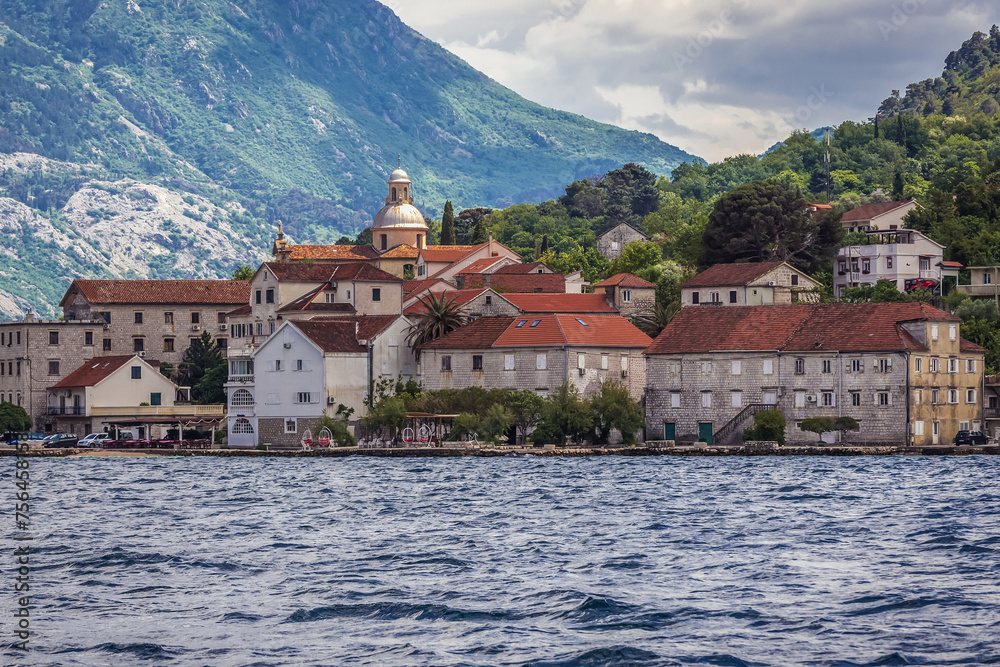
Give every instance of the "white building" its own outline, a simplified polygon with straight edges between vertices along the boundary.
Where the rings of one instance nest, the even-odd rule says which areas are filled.
[[[881,280],[893,281],[899,291],[908,291],[916,287],[923,289],[938,289],[944,276],[957,276],[957,268],[943,262],[944,246],[930,239],[918,230],[898,229],[889,231],[867,231],[869,243],[844,247],[839,250],[834,262],[834,288],[837,295],[842,297],[846,288],[872,285]]]

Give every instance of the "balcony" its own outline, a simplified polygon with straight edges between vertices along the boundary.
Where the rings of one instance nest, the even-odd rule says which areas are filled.
[[[928,269],[919,269],[919,278],[922,280],[933,280],[940,281],[941,277],[940,271],[936,268],[932,268]]]
[[[58,415],[81,416],[86,416],[86,406],[49,406],[47,412],[48,415]]]
[[[956,288],[960,293],[971,297],[984,296],[992,297],[996,298],[1000,292],[998,289],[1000,285],[994,284],[981,284],[977,285],[957,285]]]
[[[91,415],[95,417],[136,416],[159,417],[196,416],[211,418],[219,418],[225,416],[225,405],[177,405],[175,406],[131,406],[95,407],[91,409]]]
[[[228,379],[226,384],[253,384],[255,380],[255,374],[248,374],[246,375],[229,375]]]

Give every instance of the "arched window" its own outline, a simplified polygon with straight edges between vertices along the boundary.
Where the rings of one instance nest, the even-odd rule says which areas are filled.
[[[396,201],[397,197],[397,192],[395,187],[391,188],[391,199],[392,201]]]
[[[418,249],[422,249],[424,248],[423,235],[418,234],[416,238],[417,242],[417,247]]]
[[[246,419],[241,418],[236,420],[233,425],[232,432],[234,434],[253,434],[254,430],[252,424]]]
[[[405,201],[408,197],[408,187],[406,186],[404,186],[403,191],[403,198]]]
[[[382,251],[387,249],[387,235],[385,234],[381,234],[380,237],[380,243]]]
[[[255,403],[253,395],[247,389],[237,389],[232,396],[230,403],[233,406],[253,406]]]

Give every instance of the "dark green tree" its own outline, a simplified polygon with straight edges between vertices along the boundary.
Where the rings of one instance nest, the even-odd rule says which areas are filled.
[[[624,444],[629,445],[635,444],[635,433],[644,426],[644,410],[641,404],[631,396],[626,386],[620,382],[609,379],[602,382],[600,393],[589,402],[596,429],[596,444],[607,444],[612,429],[616,429],[621,433]]]
[[[445,204],[441,224],[441,232],[440,245],[454,245],[458,242],[456,240],[455,221],[453,207],[449,199]]]
[[[774,441],[783,446],[785,442],[786,419],[783,413],[776,409],[770,409],[754,414],[754,427],[744,430],[742,437],[743,441]]]
[[[605,227],[609,228],[622,222],[641,228],[642,222],[646,215],[659,209],[660,195],[656,187],[656,175],[642,167],[633,163],[628,163],[621,168],[610,172],[602,179],[601,186],[608,193],[604,202]]]
[[[32,424],[32,420],[23,407],[8,402],[0,403],[0,433],[17,433],[30,431]]]
[[[897,201],[902,200],[904,195],[904,183],[902,173],[896,172],[893,180],[892,193],[892,200]]]
[[[552,394],[548,398],[544,413],[543,421],[539,428],[547,424],[545,432],[558,432],[560,436],[559,444],[563,444],[566,438],[571,438],[575,441],[579,441],[583,436],[591,432],[593,425],[593,418],[587,401],[581,397],[576,387],[567,383],[562,385]]]
[[[185,350],[180,367],[182,374],[181,385],[196,387],[206,374],[211,370],[221,366],[224,372],[226,367],[226,363],[209,331],[203,331],[200,336],[192,340],[191,345]],[[196,391],[192,391],[192,399],[194,399]]]
[[[440,297],[431,292],[423,301],[425,309],[415,314],[409,318],[412,324],[407,340],[410,347],[414,349],[419,359],[419,346],[436,339],[464,325],[467,319],[454,299],[447,300],[443,293]]]
[[[232,276],[232,280],[239,280],[248,281],[252,279],[255,273],[254,269],[249,264],[241,263],[234,270]]]
[[[224,360],[222,363],[206,370],[201,378],[191,389],[192,402],[196,404],[219,404],[227,402],[224,385],[228,377],[228,369]]]
[[[470,241],[472,245],[484,243],[488,241],[488,232],[484,218],[480,218],[474,227]]]

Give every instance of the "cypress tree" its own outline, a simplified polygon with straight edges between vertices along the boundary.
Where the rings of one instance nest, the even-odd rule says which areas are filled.
[[[473,231],[471,242],[473,245],[488,242],[488,232],[483,218],[480,218]]]
[[[442,245],[456,245],[456,234],[455,229],[453,207],[451,201],[447,200],[445,205],[442,217],[442,221],[440,243]]]

